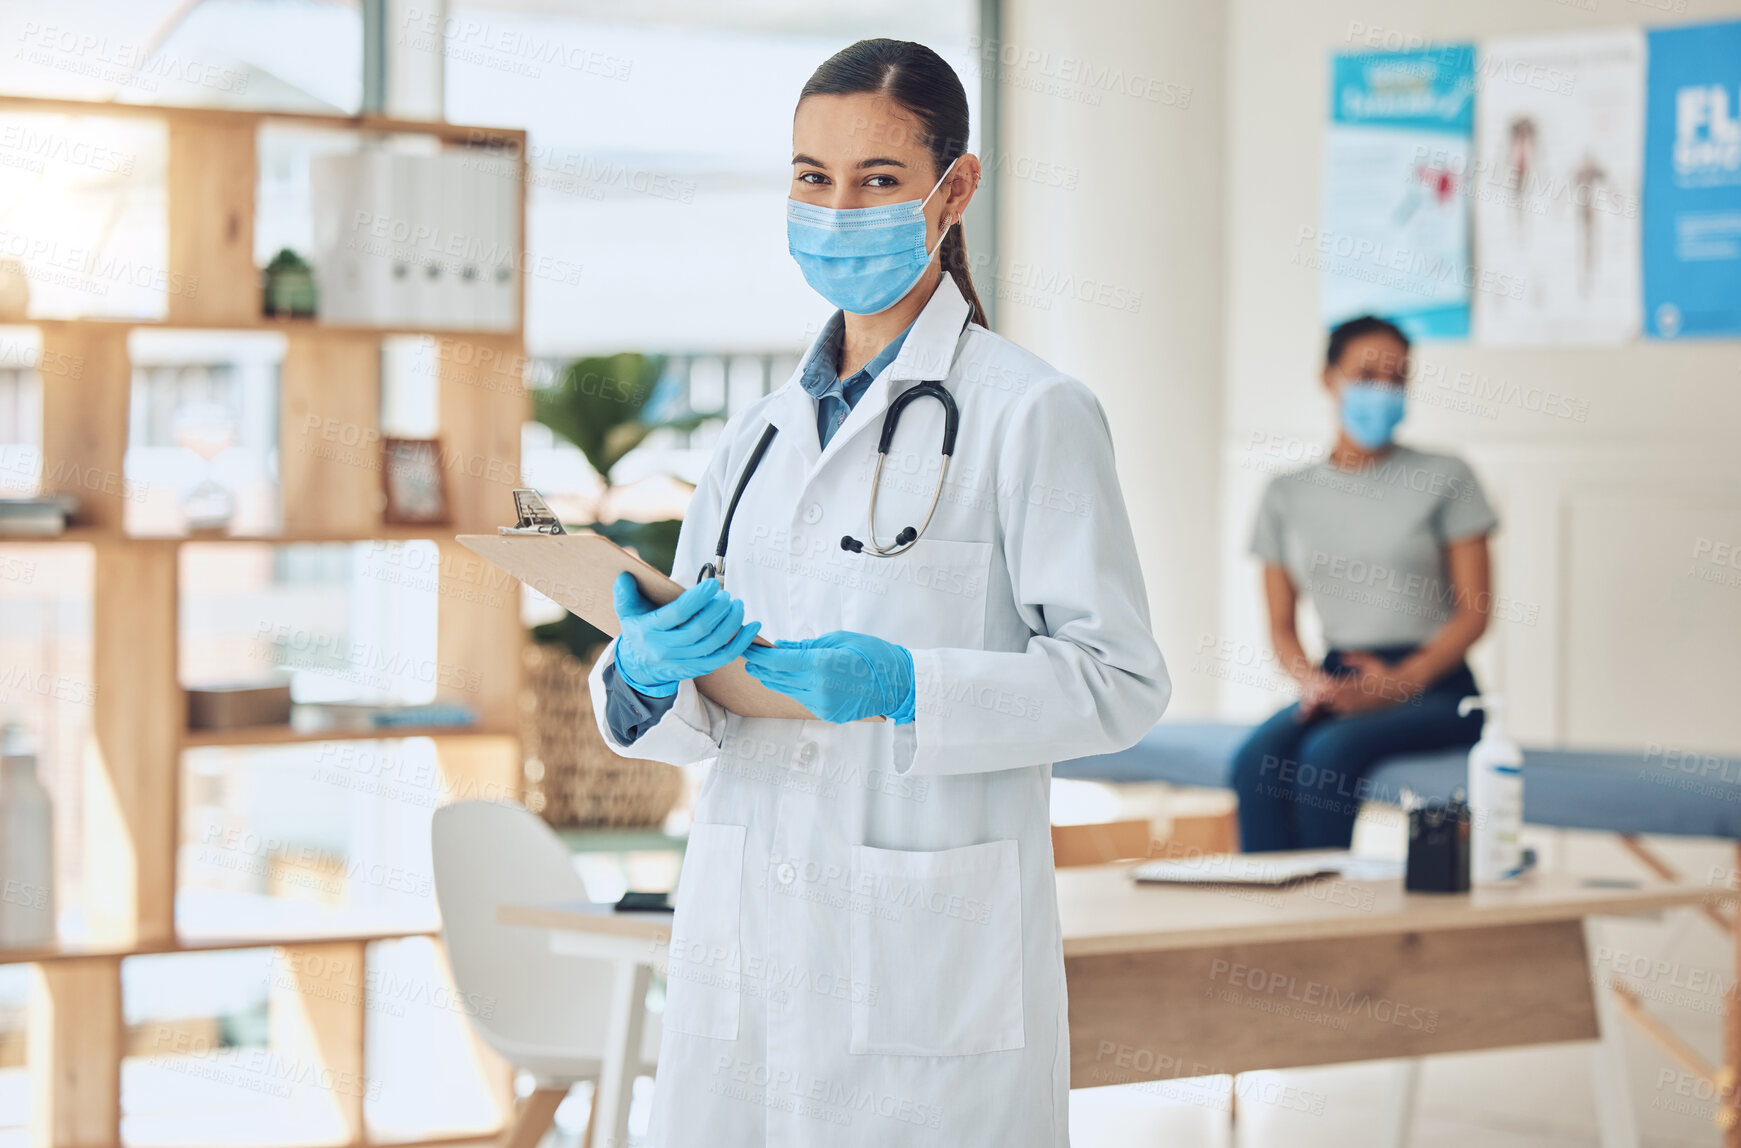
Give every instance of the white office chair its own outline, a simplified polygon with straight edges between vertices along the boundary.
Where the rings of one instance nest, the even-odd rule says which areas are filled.
[[[444,940],[458,990],[466,998],[490,1003],[470,1017],[480,1036],[512,1065],[531,1074],[537,1083],[502,1138],[502,1148],[533,1148],[542,1138],[570,1087],[582,1079],[602,1083],[614,970],[608,962],[552,954],[545,930],[499,924],[497,910],[504,903],[536,904],[587,900],[586,890],[563,843],[540,818],[519,807],[489,801],[467,801],[438,808],[433,820],[433,870]],[[637,1075],[650,1075],[657,1060],[659,1026],[656,1016],[643,1025],[637,1063],[626,1066],[625,1089]],[[593,1131],[600,1108],[595,1090],[594,1119],[589,1121],[586,1144],[604,1142]]]

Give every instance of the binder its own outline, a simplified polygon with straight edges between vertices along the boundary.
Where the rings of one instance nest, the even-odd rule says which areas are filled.
[[[449,263],[442,249],[448,229],[444,211],[446,194],[436,156],[396,154],[394,189],[397,215],[407,221],[409,236],[403,247],[412,275],[396,298],[393,323],[435,329],[452,325],[446,312]]]
[[[495,329],[514,330],[520,322],[523,277],[518,249],[523,189],[519,177],[518,161],[504,153],[491,164],[483,165],[482,176],[493,186],[494,215],[483,224],[489,239],[485,245],[484,266],[485,285],[491,297],[489,326]]]
[[[521,187],[503,159],[477,149],[418,155],[371,148],[356,152],[315,156],[311,162],[311,195],[314,223],[313,264],[319,290],[319,316],[329,322],[425,329],[514,330],[519,315],[520,277],[517,247]]]
[[[365,185],[368,175],[364,153],[317,155],[311,159],[310,177],[313,214],[313,268],[317,284],[319,315],[324,322],[373,323],[370,273],[379,270],[385,253],[371,254],[371,206]]]
[[[448,192],[443,240],[448,273],[448,303],[444,312],[448,326],[474,330],[491,328],[486,312],[488,302],[480,259],[494,207],[487,176],[478,169],[478,155],[461,153],[443,153],[444,172],[441,183]]]
[[[341,214],[340,261],[347,288],[338,300],[321,299],[320,310],[324,320],[369,325],[390,325],[403,321],[402,307],[397,302],[405,290],[403,256],[408,245],[402,234],[406,213],[396,197],[395,155],[373,148],[335,158],[352,169],[345,183],[348,194],[339,209]],[[316,200],[317,219],[322,208]]]

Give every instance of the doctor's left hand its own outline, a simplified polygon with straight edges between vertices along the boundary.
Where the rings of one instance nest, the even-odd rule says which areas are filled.
[[[803,641],[781,640],[774,647],[750,646],[744,653],[747,670],[763,684],[797,700],[820,719],[841,724],[880,714],[900,723],[914,721],[915,685],[912,657],[906,648],[863,633],[841,630]]]

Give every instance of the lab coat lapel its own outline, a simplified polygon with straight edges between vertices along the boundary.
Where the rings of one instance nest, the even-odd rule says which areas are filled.
[[[783,449],[796,450],[803,461],[806,474],[813,472],[821,451],[816,422],[816,400],[802,387],[803,364],[808,361],[823,336],[819,333],[804,353],[785,384],[777,390],[764,413],[769,422],[779,429],[778,442]]]
[[[824,450],[812,458],[812,474],[849,440],[869,427],[880,428],[882,417],[893,397],[919,381],[945,379],[949,373],[969,309],[952,276],[945,272],[931,298],[915,321],[894,361],[871,382]],[[810,400],[811,446],[816,446],[814,400]],[[802,398],[810,397],[795,383],[793,387]]]

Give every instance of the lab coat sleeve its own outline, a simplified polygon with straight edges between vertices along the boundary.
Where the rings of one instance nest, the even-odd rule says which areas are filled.
[[[1012,412],[997,463],[997,497],[1003,548],[1016,607],[1032,633],[1023,652],[944,648],[914,649],[916,711],[910,734],[897,738],[896,770],[916,774],[964,774],[1030,766],[1129,748],[1151,729],[1166,707],[1172,689],[1164,661],[1152,635],[1145,588],[1117,475],[1108,421],[1095,395],[1078,380],[1060,377],[1041,384]]]
[[[609,748],[623,756],[686,765],[715,755],[723,737],[727,715],[725,708],[701,695],[693,680],[682,681],[670,706],[631,743],[625,744],[614,734],[608,717],[610,700],[605,670],[614,665],[617,638],[610,641],[591,670],[589,683],[596,722]],[[692,496],[681,525],[672,577],[684,586],[693,585],[701,564],[711,559],[724,504],[724,485],[733,444],[737,443],[744,416],[742,412],[727,423],[718,440],[717,448]]]

